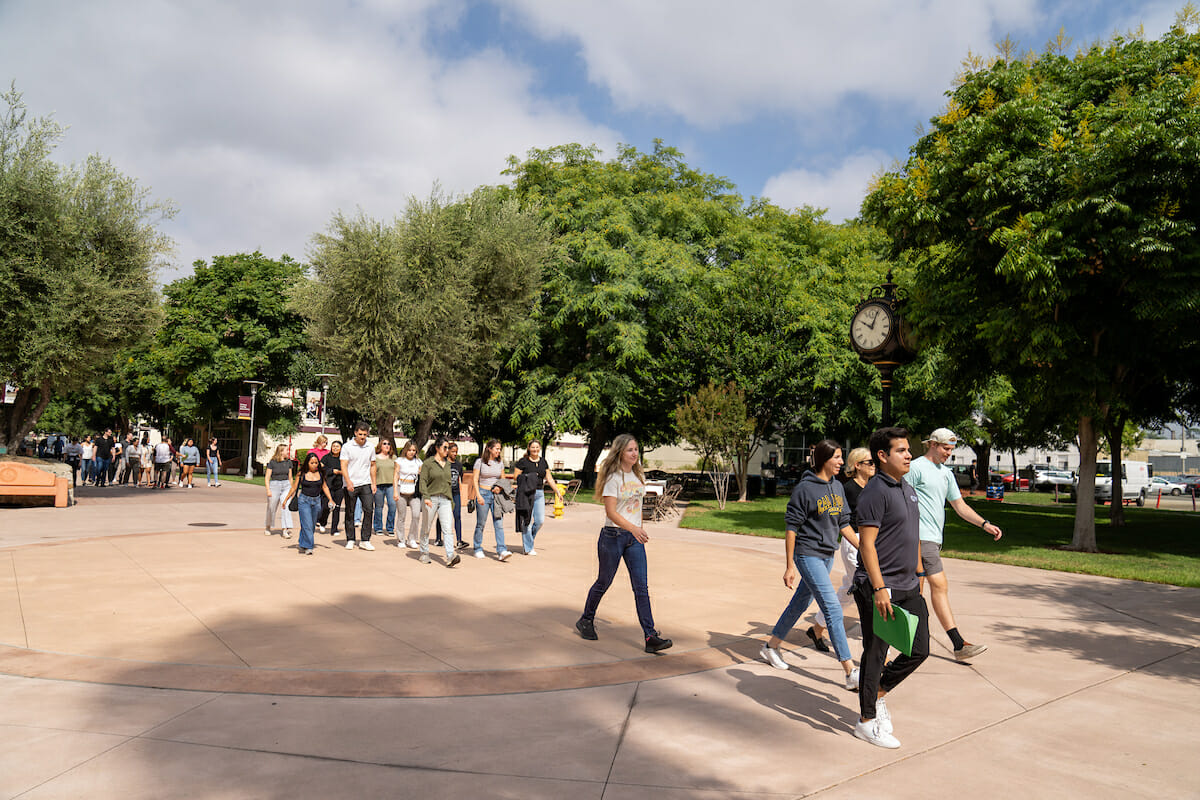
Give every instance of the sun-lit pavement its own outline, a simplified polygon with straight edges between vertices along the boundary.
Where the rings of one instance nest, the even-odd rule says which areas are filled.
[[[786,674],[756,660],[758,644],[786,602],[780,542],[650,525],[650,579],[657,625],[677,643],[662,656],[643,654],[626,574],[620,572],[600,610],[597,642],[583,642],[571,627],[594,573],[599,507],[577,504],[539,536],[538,555],[497,562],[488,525],[485,559],[465,558],[460,566],[423,565],[388,537],[372,552],[344,550],[341,538],[318,534],[315,556],[299,556],[293,539],[262,535],[263,488],[227,482],[217,490],[83,489],[70,509],[0,509],[0,798],[395,797],[697,798],[798,796],[1149,797],[1197,796],[1197,773],[1189,744],[1200,736],[1200,591],[961,561],[949,562],[959,628],[991,648],[971,666],[955,663],[939,630],[931,659],[888,699],[902,749],[883,751],[852,738],[857,696],[842,689],[837,661],[806,646],[803,623],[793,635]]]

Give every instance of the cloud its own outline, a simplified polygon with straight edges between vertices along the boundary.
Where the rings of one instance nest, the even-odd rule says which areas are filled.
[[[826,219],[837,223],[857,216],[871,179],[889,167],[893,159],[879,150],[852,155],[826,171],[799,169],[790,170],[773,176],[766,181],[761,195],[780,206],[789,209],[804,205],[828,209]]]
[[[607,89],[618,106],[627,110],[668,110],[697,125],[715,127],[752,118],[758,113],[781,111],[801,117],[817,116],[850,94],[915,108],[935,104],[969,49],[990,54],[995,40],[1033,24],[1038,17],[1037,0],[925,0],[903,3],[881,0],[833,3],[802,3],[778,0],[733,4],[719,0],[610,0],[604,3],[565,3],[554,0],[503,0],[507,6],[525,16],[530,27],[544,38],[565,37],[578,41],[591,81]]]
[[[0,4],[0,75],[16,82],[33,114],[51,113],[70,128],[58,156],[76,161],[100,151],[159,198],[171,198],[180,209],[177,218],[161,227],[177,241],[176,267],[165,279],[187,271],[192,260],[253,249],[303,258],[310,235],[323,229],[335,210],[362,210],[387,220],[404,209],[407,197],[427,195],[436,182],[453,194],[500,181],[507,155],[565,142],[596,143],[610,152],[619,136],[567,104],[550,105],[536,97],[533,68],[489,48],[453,60],[440,56],[429,43],[430,32],[456,25],[462,3],[416,2],[244,2],[229,0],[192,4],[106,0],[81,4],[49,1]]]

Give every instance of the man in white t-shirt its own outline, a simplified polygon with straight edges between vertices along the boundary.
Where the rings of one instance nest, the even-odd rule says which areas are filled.
[[[981,528],[996,540],[1002,537],[1001,529],[983,518],[963,500],[953,473],[945,464],[957,445],[957,436],[947,428],[938,428],[924,442],[927,446],[926,454],[912,461],[905,480],[916,490],[920,520],[921,571],[916,574],[929,582],[933,610],[950,638],[957,661],[965,661],[987,650],[986,646],[966,642],[958,631],[948,598],[948,583],[940,555],[945,521],[945,505],[948,499],[951,506],[964,521]]]
[[[353,549],[355,544],[355,507],[358,501],[363,504],[360,549],[374,551],[374,546],[370,541],[372,531],[373,503],[376,488],[370,465],[376,460],[375,448],[367,444],[369,425],[364,421],[358,421],[355,426],[354,438],[342,447],[340,457],[344,483],[346,544],[346,549]]]

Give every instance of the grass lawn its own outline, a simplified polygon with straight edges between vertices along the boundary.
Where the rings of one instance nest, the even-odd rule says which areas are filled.
[[[1086,554],[1061,550],[1072,539],[1074,504],[1053,505],[1053,495],[1036,493],[1008,495],[1003,503],[973,497],[967,501],[982,515],[1002,528],[1005,536],[998,542],[962,521],[948,508],[943,556],[1200,588],[1200,513],[1126,507],[1127,527],[1115,530],[1107,525],[1108,507],[1097,507],[1097,543],[1102,553]],[[787,501],[786,497],[762,498],[745,504],[728,503],[725,510],[718,510],[714,500],[692,501],[683,515],[682,527],[779,538],[784,537],[783,516]]]
[[[256,476],[250,479],[246,479],[244,476],[230,475],[221,475],[219,479],[223,482],[233,482],[247,484],[252,484],[261,486],[265,486],[265,477],[261,476]]]

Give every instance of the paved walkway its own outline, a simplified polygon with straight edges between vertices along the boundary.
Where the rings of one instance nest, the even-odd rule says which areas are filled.
[[[809,647],[800,627],[790,642],[791,672],[775,671],[757,660],[757,645],[787,601],[779,542],[651,525],[651,582],[657,624],[677,645],[658,657],[642,653],[631,593],[623,570],[600,609],[597,642],[583,642],[571,628],[594,572],[598,506],[576,505],[539,535],[538,555],[497,562],[488,531],[486,560],[467,559],[455,569],[417,563],[414,553],[385,538],[375,552],[343,549],[341,537],[318,536],[315,556],[298,556],[295,541],[262,534],[263,488],[230,483],[211,490],[80,489],[78,505],[68,509],[0,509],[0,798],[312,798],[329,796],[582,798],[923,797],[968,793],[971,797],[1184,797],[1200,793],[1192,745],[1200,738],[1200,591],[959,561],[949,563],[959,627],[991,648],[971,666],[955,663],[939,629],[932,658],[889,699],[902,749],[883,751],[852,738],[857,699],[841,687],[839,664]]]

